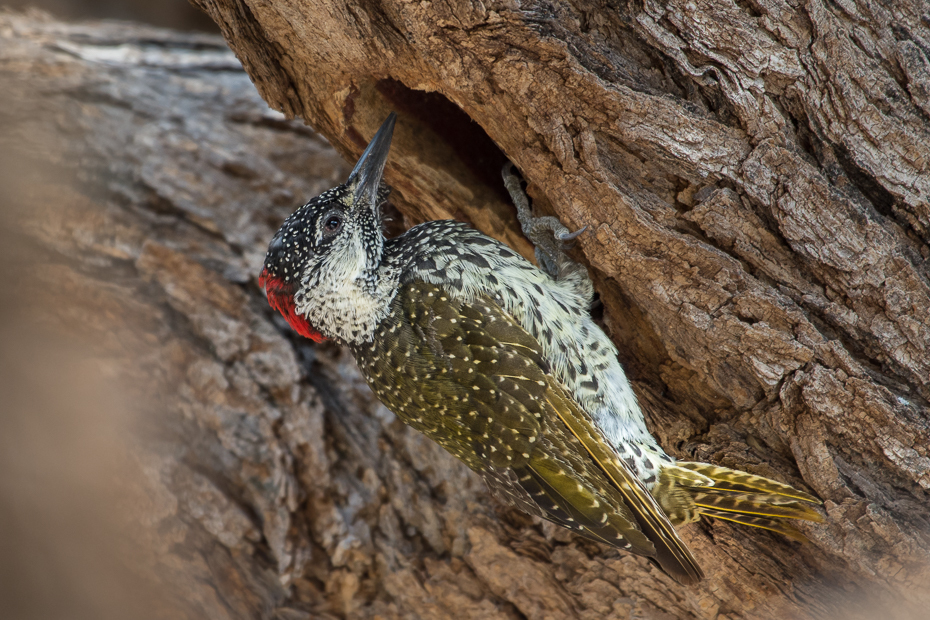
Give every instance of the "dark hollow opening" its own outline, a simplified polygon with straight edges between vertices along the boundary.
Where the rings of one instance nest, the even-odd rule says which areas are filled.
[[[450,147],[478,180],[490,187],[505,201],[510,201],[501,179],[501,170],[508,158],[478,123],[474,121],[455,104],[439,93],[414,90],[395,80],[387,79],[378,82],[376,86],[378,91],[397,111],[416,119],[429,128]]]

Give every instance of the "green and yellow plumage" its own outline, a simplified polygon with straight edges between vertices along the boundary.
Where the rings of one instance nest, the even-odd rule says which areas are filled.
[[[488,298],[466,304],[438,286],[419,282],[404,286],[392,304],[392,315],[405,317],[405,321],[388,321],[394,328],[377,333],[373,341],[351,347],[365,377],[381,400],[405,422],[430,437],[479,473],[509,470],[513,477],[490,474],[487,479],[496,493],[510,502],[593,539],[652,557],[656,549],[627,505],[644,505],[657,515],[662,512],[643,485],[619,464],[610,462],[610,447],[598,445],[597,432],[551,375],[538,343]],[[644,526],[660,528],[664,519],[657,518]],[[591,455],[592,450],[604,461],[602,467]],[[691,558],[686,549],[681,547],[682,558]],[[666,538],[677,540],[673,533]]]
[[[427,222],[390,241],[381,236],[378,211],[379,183],[393,122],[390,118],[369,146],[346,184],[322,195],[290,216],[271,244],[261,278],[271,301],[301,333],[337,339],[349,346],[372,390],[400,419],[432,439],[484,477],[495,495],[527,512],[547,519],[587,537],[649,558],[682,583],[696,583],[704,574],[674,528],[706,516],[775,531],[797,539],[803,538],[791,521],[820,521],[815,498],[789,486],[743,472],[701,463],[675,462],[650,435],[612,343],[591,320],[587,309],[593,289],[585,271],[562,254],[559,243],[572,237],[555,220],[529,217],[518,183],[507,181],[526,231],[536,241],[542,272],[505,246],[456,222]]]
[[[512,504],[574,530],[591,539],[653,557],[682,581],[693,582],[702,577],[700,568],[673,528],[703,514],[778,531],[797,538],[799,533],[780,519],[820,519],[818,514],[801,503],[818,501],[788,486],[741,472],[699,463],[678,463],[665,469],[652,493],[622,463],[591,421],[551,373],[537,342],[487,297],[467,304],[437,285],[417,281],[403,287],[392,303],[391,317],[370,342],[351,346],[362,372],[379,398],[406,423],[421,431],[485,477],[494,491]]]
[[[711,517],[778,532],[801,542],[806,538],[786,520],[797,519],[819,522],[823,518],[810,506],[821,502],[817,499],[790,486],[762,477],[735,470],[703,463],[678,461],[675,465],[665,468],[653,493],[664,502],[663,506],[674,524],[679,525],[695,520],[700,515]]]

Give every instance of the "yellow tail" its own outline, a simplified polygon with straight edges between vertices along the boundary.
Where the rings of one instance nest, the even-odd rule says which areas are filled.
[[[698,462],[678,462],[662,469],[653,493],[676,526],[695,520],[701,515],[774,531],[800,541],[807,540],[789,521],[794,520],[823,521],[822,517],[812,506],[822,504],[817,498],[785,484],[744,472]]]

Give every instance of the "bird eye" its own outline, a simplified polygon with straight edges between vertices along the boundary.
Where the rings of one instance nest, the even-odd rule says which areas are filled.
[[[343,223],[343,219],[341,215],[336,213],[331,213],[323,217],[323,229],[324,235],[329,236],[335,235],[337,233],[341,230]]]

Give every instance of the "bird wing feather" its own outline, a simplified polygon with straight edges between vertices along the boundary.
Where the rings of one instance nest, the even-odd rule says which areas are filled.
[[[638,478],[630,472],[626,465],[605,440],[590,416],[573,401],[561,385],[556,385],[549,392],[550,397],[561,398],[562,403],[553,407],[563,422],[578,439],[590,456],[604,472],[620,495],[624,504],[635,514],[640,527],[656,548],[656,561],[670,574],[686,584],[695,583],[705,577],[702,570],[688,548],[680,538],[664,511]]]
[[[484,476],[491,488],[525,510],[529,502],[538,509],[530,511],[586,536],[649,557],[683,583],[693,583],[703,576],[697,563],[647,489],[614,452],[593,422],[552,374],[538,342],[495,302],[486,297],[465,301],[430,283],[414,282],[403,286],[394,304],[395,312],[403,312],[406,326],[395,340],[384,339],[386,348],[375,356],[385,360],[379,382],[416,381],[416,395],[385,393],[384,388],[373,386],[388,406],[403,419],[426,434]],[[367,376],[373,367],[362,363]]]

